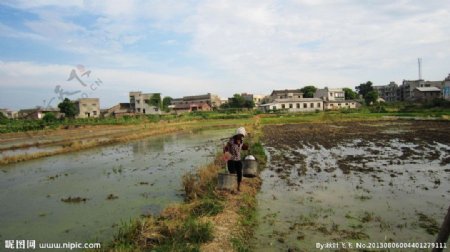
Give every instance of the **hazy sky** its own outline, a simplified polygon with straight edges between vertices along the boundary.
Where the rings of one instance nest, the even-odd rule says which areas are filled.
[[[159,92],[166,96],[176,97],[211,92],[224,97],[243,92],[267,94],[273,89],[298,88],[310,84],[320,87],[353,87],[370,79],[376,85],[388,84],[390,80],[399,83],[404,79],[418,79],[417,58],[423,57],[423,78],[427,80],[443,80],[450,72],[450,0],[411,1],[405,0],[338,0],[234,1],[226,0],[174,1],[170,0],[152,1],[85,1],[81,0],[15,1],[1,0],[0,8],[0,108],[17,109],[49,104],[56,106],[60,97],[78,98],[82,95],[100,98],[102,108],[121,102],[128,102],[128,91]],[[73,69],[83,83],[74,78],[67,82]],[[93,85],[95,80],[101,81],[100,85]],[[76,65],[84,65],[84,70]]]

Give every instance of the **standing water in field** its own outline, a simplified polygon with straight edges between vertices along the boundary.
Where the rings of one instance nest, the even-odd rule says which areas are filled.
[[[363,122],[269,126],[264,129],[266,148],[270,157],[267,168],[262,174],[263,184],[258,199],[259,226],[256,232],[254,246],[256,251],[310,251],[316,249],[316,243],[347,242],[434,242],[450,202],[450,137],[448,133],[450,122],[429,122],[425,121],[401,122]]]
[[[158,137],[153,137],[128,143],[95,148],[77,152],[8,165],[0,167],[0,201],[3,205],[0,209],[0,240],[36,240],[36,242],[68,242],[109,241],[122,223],[146,214],[157,214],[170,203],[182,201],[181,178],[183,174],[211,161],[214,157],[221,139],[231,134],[232,130],[210,130],[194,133],[182,133]]]

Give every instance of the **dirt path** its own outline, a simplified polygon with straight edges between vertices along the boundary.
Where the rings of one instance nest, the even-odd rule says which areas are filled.
[[[206,219],[212,222],[214,226],[214,240],[201,246],[201,251],[209,251],[213,252],[219,251],[223,252],[234,251],[232,243],[232,239],[242,234],[243,231],[240,222],[242,217],[239,213],[242,207],[245,207],[245,201],[244,197],[249,197],[254,198],[258,191],[262,183],[261,179],[257,177],[258,178],[244,178],[241,185],[241,192],[237,194],[236,193],[222,192],[226,198],[225,202],[226,202],[225,208],[222,212],[215,216],[210,217],[206,217]]]

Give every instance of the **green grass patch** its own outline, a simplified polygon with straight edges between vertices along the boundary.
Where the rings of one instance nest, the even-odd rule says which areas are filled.
[[[223,202],[216,199],[206,198],[205,199],[201,199],[192,209],[191,211],[191,215],[195,217],[206,216],[213,216],[223,211],[224,207],[224,203]]]
[[[134,219],[136,220],[131,220],[127,222],[122,222],[117,232],[114,236],[113,242],[110,246],[120,251],[121,250],[135,250],[139,247],[136,243],[140,234],[139,232],[140,230],[141,224],[142,224],[140,219]]]
[[[179,239],[189,243],[196,243],[198,244],[207,242],[213,240],[213,225],[209,222],[203,223],[199,221],[195,218],[188,218],[184,223],[182,227],[178,232],[176,236]]]
[[[248,252],[252,251],[250,245],[249,247],[248,241],[234,237],[231,240],[231,242],[233,246],[234,249],[239,252]]]
[[[166,238],[162,240],[159,244],[154,247],[151,247],[152,251],[200,251],[200,244],[205,243],[213,239],[213,227],[212,223],[208,222],[200,222],[197,218],[189,217],[180,225],[176,229],[173,233],[170,233],[165,236]]]
[[[257,203],[256,197],[248,194],[244,194],[242,198],[241,205],[239,211],[240,218],[239,219],[239,223],[241,227],[240,232],[236,234],[232,237],[231,242],[233,246],[236,251],[251,251],[252,249],[251,245],[248,241],[253,237],[254,229],[258,222],[257,217],[256,209]]]

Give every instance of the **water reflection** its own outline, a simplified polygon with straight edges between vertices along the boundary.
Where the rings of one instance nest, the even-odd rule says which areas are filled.
[[[161,137],[153,139],[149,139],[131,143],[134,155],[137,156],[148,154],[153,152],[157,152],[164,151],[164,146],[167,140],[168,141],[172,143],[175,139],[169,136],[163,136],[165,137]]]

